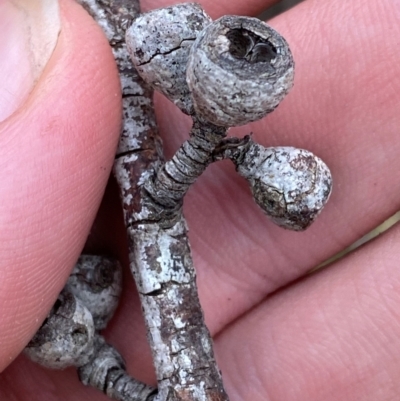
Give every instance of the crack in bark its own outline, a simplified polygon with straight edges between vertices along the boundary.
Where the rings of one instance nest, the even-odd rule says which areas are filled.
[[[158,56],[164,56],[169,55],[173,53],[182,48],[182,44],[185,42],[192,42],[197,38],[185,38],[181,40],[181,42],[176,47],[171,49],[167,51],[161,52],[157,49],[156,51],[157,52],[150,56],[150,57],[147,61],[140,63],[137,66],[139,67],[145,65],[146,65],[152,62],[152,60]]]

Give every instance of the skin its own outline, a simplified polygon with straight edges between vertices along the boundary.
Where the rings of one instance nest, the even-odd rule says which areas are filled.
[[[252,201],[246,184],[227,161],[211,166],[188,195],[185,208],[198,278],[199,290],[208,325],[216,340],[216,353],[231,401],[313,400],[383,401],[395,399],[399,393],[400,305],[400,224],[347,257],[316,274],[304,277],[309,270],[355,241],[399,209],[398,180],[400,143],[398,139],[400,88],[400,56],[398,50],[400,8],[397,0],[307,1],[270,23],[289,41],[296,63],[295,87],[275,112],[262,121],[231,130],[236,136],[254,131],[254,139],[267,146],[288,145],[309,149],[326,161],[334,176],[334,190],[330,201],[316,223],[304,233],[287,232],[269,223]],[[64,284],[90,230],[110,172],[120,125],[120,106],[117,77],[109,49],[101,33],[80,7],[67,0],[61,2],[63,28],[56,50],[29,99],[10,118],[0,124],[1,161],[0,184],[2,199],[0,207],[0,345],[0,400],[101,401],[106,397],[79,384],[75,370],[51,371],[40,368],[22,356],[16,357],[37,329]],[[131,374],[150,383],[155,381],[134,285],[127,271],[121,307],[105,334],[125,357]],[[88,250],[108,250],[127,262],[127,252],[115,183],[110,181],[87,246]],[[168,158],[189,131],[190,121],[160,96],[156,97],[158,118]],[[201,2],[213,18],[229,13],[257,14],[267,2],[250,0],[243,2]],[[144,2],[144,10],[172,4],[155,0]]]

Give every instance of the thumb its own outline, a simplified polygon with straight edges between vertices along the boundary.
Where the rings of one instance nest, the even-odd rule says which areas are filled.
[[[40,75],[56,44],[60,28],[58,2],[54,0],[9,0],[0,2],[0,22],[2,37],[0,48],[0,75],[2,79],[0,86],[0,121],[2,121],[15,111],[27,97]]]
[[[0,372],[4,369],[24,347],[41,323],[65,282],[74,262],[82,248],[101,199],[111,168],[118,138],[121,115],[119,80],[114,61],[107,42],[99,28],[83,9],[70,0],[65,0],[60,5],[59,15],[61,28],[53,51],[40,76],[35,76],[41,64],[21,61],[21,70],[16,60],[22,60],[27,46],[16,43],[12,56],[1,60],[0,69],[18,72],[19,84],[12,87],[12,83],[1,81],[0,86],[13,95],[13,107],[9,106],[4,96],[0,102],[4,120],[0,124],[0,342]],[[9,29],[17,32],[21,19],[11,15]],[[3,46],[12,46],[9,40],[1,40],[0,54],[4,54]],[[48,6],[49,0],[35,0],[35,3]]]

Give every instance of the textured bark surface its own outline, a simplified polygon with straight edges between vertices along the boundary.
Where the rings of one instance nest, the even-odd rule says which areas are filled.
[[[121,356],[113,347],[106,343],[104,339],[100,335],[96,335],[93,350],[92,357],[88,363],[78,369],[79,377],[83,384],[89,385],[102,391],[111,398],[120,401],[152,401],[156,393],[156,389],[138,381],[131,377],[126,373],[125,364]]]
[[[89,1],[83,1],[84,5],[104,29],[112,47],[120,73],[124,101],[123,106],[124,127],[114,168],[114,172],[120,187],[122,201],[129,240],[131,268],[138,286],[153,353],[159,385],[158,401],[167,400],[197,401],[227,400],[214,359],[212,349],[212,341],[204,322],[195,284],[195,274],[188,244],[186,228],[181,212],[181,198],[186,190],[176,200],[171,208],[167,208],[149,195],[144,186],[155,174],[162,162],[161,142],[157,135],[154,113],[151,100],[151,92],[146,84],[142,81],[129,63],[125,45],[121,39],[121,30],[125,30],[128,19],[126,15],[127,5],[132,5],[132,16],[138,11],[138,7],[127,1],[104,1],[96,3]],[[149,292],[147,287],[143,287],[143,283],[151,283]]]
[[[187,235],[187,228],[181,213],[182,200],[189,187],[210,163],[213,150],[225,134],[225,129],[211,127],[200,129],[196,122],[192,130],[192,137],[182,145],[172,160],[162,165],[153,159],[149,159],[148,170],[144,169],[145,165],[137,152],[118,158],[115,164],[115,174],[121,187],[125,221],[128,230],[131,268],[138,288],[146,322],[149,332],[149,341],[152,348],[159,388],[158,400],[227,400],[221,381],[220,374],[214,360],[210,335],[205,325],[195,283],[195,275]],[[194,164],[192,157],[197,157]]]
[[[220,374],[215,364],[209,332],[205,326],[194,281],[195,273],[186,234],[186,223],[181,218],[169,228],[163,228],[158,224],[140,224],[130,230],[130,238],[134,238],[132,257],[136,260],[137,267],[133,273],[137,283],[149,333],[149,339],[153,354],[159,388],[159,396],[156,400],[202,400],[227,399],[220,383]]]
[[[144,183],[143,203],[145,206],[137,217],[140,219],[156,218],[165,220],[160,222],[164,227],[174,221],[174,213],[178,217],[184,197],[190,187],[203,172],[212,161],[212,155],[219,142],[226,136],[227,128],[215,126],[205,121],[200,120],[194,117],[193,124],[190,134],[190,139],[183,143],[171,159],[159,167],[157,171]],[[157,209],[157,213],[153,216],[152,210]]]
[[[117,0],[77,0],[100,25],[108,39],[114,55],[120,76],[121,86],[123,90],[123,125],[118,148],[117,156],[133,150],[155,149],[156,153],[161,157],[162,152],[158,149],[155,119],[152,98],[152,89],[139,78],[126,50],[125,37],[126,30],[138,14],[140,8],[139,1]]]

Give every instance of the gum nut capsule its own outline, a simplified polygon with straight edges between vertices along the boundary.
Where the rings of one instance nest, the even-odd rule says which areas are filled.
[[[81,255],[78,260],[68,280],[66,286],[85,306],[92,314],[95,327],[98,331],[104,329],[114,313],[118,305],[122,289],[122,270],[119,262],[115,259],[102,256],[88,255]]]
[[[177,105],[185,114],[193,114],[193,108],[186,81],[186,66],[190,49],[199,32],[211,22],[211,18],[205,13],[199,4],[193,3],[186,3],[151,11],[140,15],[126,32],[126,39],[127,49],[134,64],[140,76],[155,89],[161,92]]]
[[[90,313],[72,293],[64,289],[59,296],[48,317],[25,349],[25,353],[34,361],[49,368],[59,369],[63,369],[69,366],[81,366],[89,361],[93,351],[95,330],[92,317]]]
[[[187,80],[196,113],[218,126],[239,126],[260,119],[270,112],[275,109],[293,85],[294,71],[294,62],[288,45],[284,38],[273,29],[258,19],[246,17],[230,16],[225,16],[210,24],[200,33],[190,51],[189,59],[187,67]]]
[[[259,144],[253,143],[241,164],[237,166],[237,171],[249,181],[252,193],[256,202],[269,217],[278,225],[290,230],[301,231],[307,228],[316,218],[328,200],[332,189],[332,180],[330,171],[324,162],[309,151],[290,147],[265,148]]]

